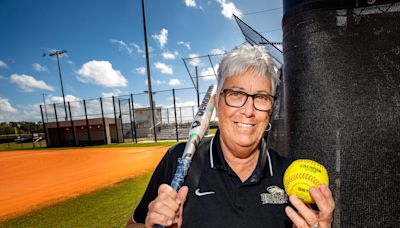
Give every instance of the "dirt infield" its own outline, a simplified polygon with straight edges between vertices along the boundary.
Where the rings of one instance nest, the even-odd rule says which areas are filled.
[[[99,188],[109,186],[119,181],[145,173],[153,170],[167,150],[167,147],[161,146],[156,147],[105,148],[88,148],[78,149],[25,151],[3,152],[0,153],[0,218],[4,219],[9,216],[26,212],[41,205],[50,203],[93,191]]]

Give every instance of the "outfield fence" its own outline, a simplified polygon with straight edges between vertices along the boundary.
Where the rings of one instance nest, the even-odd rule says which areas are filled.
[[[145,141],[172,140],[178,141],[187,138],[191,123],[197,111],[200,99],[205,93],[193,93],[196,88],[185,88],[181,89],[177,89],[158,91],[153,91],[154,113],[154,122],[153,124],[152,111],[149,105],[148,92],[91,99],[70,101],[66,102],[66,108],[63,103],[40,105],[44,131],[44,138],[45,138],[48,146],[80,146],[104,144],[117,143],[136,143]]]

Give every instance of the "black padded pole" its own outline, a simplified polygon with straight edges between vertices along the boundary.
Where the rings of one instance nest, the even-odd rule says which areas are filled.
[[[284,66],[283,70],[285,101],[288,127],[286,139],[290,154],[296,158],[308,158],[316,160],[327,166],[335,199],[337,205],[334,216],[334,227],[397,227],[400,222],[400,196],[398,192],[400,185],[400,46],[400,1],[361,0],[355,1],[293,1],[286,0],[284,4],[283,33]]]

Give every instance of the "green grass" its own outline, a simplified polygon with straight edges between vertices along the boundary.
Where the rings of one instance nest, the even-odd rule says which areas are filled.
[[[38,142],[34,148],[31,143],[27,143],[22,146],[18,142],[18,144],[14,143],[10,143],[10,150],[7,143],[0,144],[0,151],[4,151],[27,150],[33,150],[37,149],[44,150],[53,150],[72,149],[93,148],[110,148],[131,147],[139,147],[160,146],[171,146],[177,143],[176,141],[168,141],[153,143],[155,142],[143,143],[137,143],[139,144],[131,143],[112,144],[80,147],[52,147],[46,148],[48,147],[43,147],[46,144],[44,140],[42,143],[42,147],[38,147]],[[180,142],[183,141],[182,139]]]
[[[130,143],[126,144],[127,143],[115,144],[110,144],[93,146],[89,146],[86,148],[110,148],[129,147],[140,147],[159,146],[171,146],[178,143],[179,142],[173,141],[162,141],[164,142],[160,142],[154,143],[156,142],[142,143],[137,143],[139,144],[132,143],[134,144]],[[184,140],[180,140],[181,143]]]
[[[78,227],[124,227],[134,209],[139,202],[151,176],[151,172],[147,174],[133,179],[123,181],[111,187],[99,190],[92,193],[75,198],[53,205],[44,207],[33,211],[27,214],[0,222],[0,227]]]
[[[7,150],[20,150],[39,149],[44,148],[47,146],[45,140],[42,140],[42,141],[35,143],[31,142],[21,143],[9,142],[11,143],[0,143],[0,151]]]

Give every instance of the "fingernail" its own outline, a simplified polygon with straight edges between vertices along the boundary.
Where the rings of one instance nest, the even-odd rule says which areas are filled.
[[[173,221],[169,219],[167,222],[168,227],[169,226],[173,224],[172,223]]]
[[[293,209],[290,207],[288,206],[285,208],[287,213],[293,213]]]
[[[309,189],[310,192],[315,192],[316,191],[316,187],[310,187],[310,191]]]

